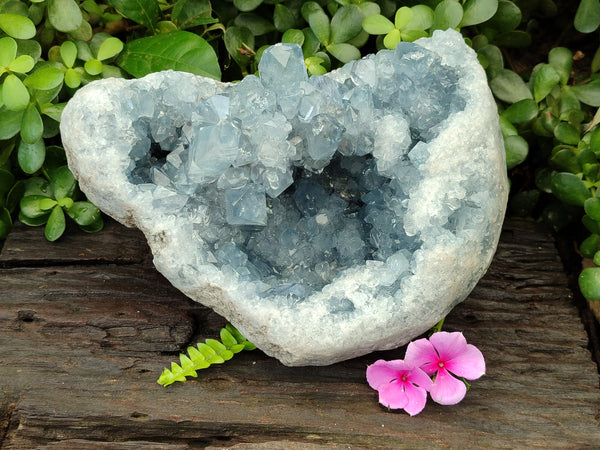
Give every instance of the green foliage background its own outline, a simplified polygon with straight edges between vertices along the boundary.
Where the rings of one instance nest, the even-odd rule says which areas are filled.
[[[159,70],[176,69],[224,81],[234,81],[255,72],[264,48],[280,41],[301,44],[309,74],[323,74],[363,55],[432,34],[437,29],[456,28],[476,51],[497,101],[512,187],[510,206],[511,215],[543,221],[557,232],[579,223],[580,254],[590,262],[580,276],[580,287],[587,299],[600,300],[600,126],[600,91],[598,33],[600,22],[600,0],[563,1],[559,0],[375,0],[221,0],[0,0],[0,240],[6,237],[15,219],[32,226],[44,226],[46,239],[57,240],[67,228],[67,217],[85,231],[96,232],[104,226],[99,210],[82,196],[67,166],[58,131],[62,108],[79,87],[97,79],[108,77],[140,77]]]

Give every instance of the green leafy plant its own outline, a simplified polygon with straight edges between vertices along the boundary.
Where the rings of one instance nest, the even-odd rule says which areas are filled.
[[[243,350],[252,350],[256,348],[253,344],[246,340],[239,331],[230,324],[227,324],[226,327],[220,330],[220,341],[213,339],[206,339],[204,343],[198,343],[196,347],[191,346],[187,348],[187,355],[180,353],[180,365],[172,361],[170,369],[165,368],[156,382],[162,386],[167,386],[177,381],[185,382],[187,377],[197,377],[197,371],[208,367],[213,364],[220,364],[232,358],[234,354],[241,352]]]
[[[374,35],[385,35],[383,42],[384,46],[389,49],[394,49],[400,41],[406,41],[411,42],[422,37],[429,36],[427,31],[431,28],[434,22],[434,11],[426,5],[416,5],[412,7],[402,7],[397,10],[393,22],[380,14],[376,14],[365,17],[362,24],[363,29],[368,33]]]
[[[6,238],[13,224],[12,216],[19,205],[19,200],[22,194],[23,186],[22,182],[18,182],[15,177],[10,171],[0,168],[0,239]]]
[[[590,33],[596,30],[600,25],[600,0],[581,0],[578,7],[574,20],[574,27],[579,31],[583,33]]]
[[[375,3],[367,2],[361,3],[362,8],[356,5],[346,5],[338,8],[330,19],[320,5],[315,2],[307,2],[302,5],[301,12],[309,27],[305,34],[304,51],[305,56],[309,57],[314,55],[322,49],[342,63],[361,58],[361,54],[357,47],[358,43],[352,40],[358,37],[362,30],[362,22],[365,16],[362,10],[378,10],[379,8]]]
[[[73,175],[67,166],[61,166],[47,172],[47,179],[39,177],[28,178],[24,184],[24,190],[20,203],[19,220],[27,225],[34,226],[45,225],[45,237],[50,241],[55,241],[64,233],[66,226],[65,214],[75,221],[82,230],[89,232],[99,231],[103,226],[103,220],[98,208],[88,201],[76,201],[78,194],[77,183]]]

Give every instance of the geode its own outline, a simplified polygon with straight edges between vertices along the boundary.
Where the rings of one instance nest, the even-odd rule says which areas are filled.
[[[467,296],[488,267],[499,239],[507,197],[505,158],[496,107],[475,54],[456,31],[437,32],[431,37],[364,57],[326,75],[308,77],[300,47],[281,43],[266,49],[259,63],[259,76],[249,75],[238,83],[221,83],[204,77],[170,71],[152,74],[138,80],[109,79],[93,82],[78,91],[62,112],[61,131],[69,165],[90,200],[121,223],[141,229],[147,238],[158,270],[185,294],[222,314],[259,348],[288,365],[324,365],[377,350],[395,348],[427,330]]]

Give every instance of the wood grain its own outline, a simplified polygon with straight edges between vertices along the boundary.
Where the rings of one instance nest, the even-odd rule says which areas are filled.
[[[159,374],[187,345],[216,335],[225,320],[179,293],[150,265],[151,257],[140,233],[110,222],[104,232],[94,235],[75,233],[55,244],[46,244],[40,230],[20,226],[10,235],[0,256],[0,381],[0,447],[8,449],[130,449],[232,448],[384,448],[447,447],[564,448],[600,446],[600,394],[598,372],[587,350],[587,340],[551,238],[530,222],[506,222],[498,251],[490,269],[467,300],[454,309],[446,321],[445,330],[462,330],[469,341],[479,347],[487,359],[487,375],[474,382],[464,402],[450,408],[431,403],[416,417],[387,411],[377,404],[377,395],[365,382],[365,367],[379,358],[402,358],[404,349],[373,354],[325,367],[288,368],[258,351],[237,354],[233,360],[199,373],[198,379],[164,388],[155,383]]]

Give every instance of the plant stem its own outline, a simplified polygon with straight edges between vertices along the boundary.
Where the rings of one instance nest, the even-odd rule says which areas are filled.
[[[430,336],[435,333],[441,331],[442,328],[446,317],[444,317],[433,327],[432,328],[430,332]]]

